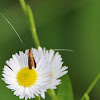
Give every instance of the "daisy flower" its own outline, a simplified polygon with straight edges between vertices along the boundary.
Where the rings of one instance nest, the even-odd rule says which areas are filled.
[[[61,77],[67,73],[69,71],[65,70],[69,67],[64,66],[62,67],[63,62],[62,61],[61,55],[57,52],[55,54],[55,51],[51,49],[52,50],[46,50],[46,48],[42,49],[41,47],[38,47],[38,50],[33,48],[32,47],[32,52],[36,53],[35,52],[39,53],[39,55],[44,56],[45,56],[48,61],[50,66],[49,66],[51,69],[51,73],[50,77],[51,75],[51,80],[47,87],[45,88],[48,89],[57,89],[57,85],[61,84],[61,80],[60,77]],[[43,91],[44,96],[42,97],[45,98],[45,95]]]
[[[28,56],[29,50],[26,50],[25,53],[24,53],[20,51],[19,54],[19,56],[17,53],[11,56],[13,57],[9,59],[11,60],[6,61],[7,66],[6,64],[3,69],[3,74],[2,74],[4,78],[1,79],[4,80],[7,85],[8,83],[7,88],[12,90],[13,92],[14,90],[14,95],[19,96],[20,99],[23,99],[25,96],[25,100],[29,99],[34,98],[40,94],[43,98],[44,94],[45,90],[46,92],[46,88],[44,87],[47,87],[51,80],[50,74],[51,76],[51,70],[49,65],[50,65],[48,61],[45,56],[46,55],[40,55],[40,53],[38,52],[32,52],[33,54],[36,65],[36,69],[33,65],[32,69],[29,69],[28,62]]]

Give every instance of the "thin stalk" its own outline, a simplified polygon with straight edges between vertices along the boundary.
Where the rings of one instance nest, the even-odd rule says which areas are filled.
[[[85,99],[85,94],[87,94],[88,95],[95,85],[100,78],[100,74],[99,73],[93,82],[88,89],[84,94],[82,98],[80,99],[83,100]]]
[[[40,44],[36,31],[34,20],[33,14],[31,9],[29,5],[27,5],[27,7],[29,18],[29,24],[32,35],[34,40],[37,47],[41,45]]]
[[[27,20],[28,20],[28,17],[26,4],[24,0],[19,0],[20,2],[20,4],[24,13]]]
[[[26,5],[25,1],[23,0],[19,0],[23,11],[26,17],[26,19],[27,21],[32,34],[33,39],[35,43],[36,47],[40,46],[40,43],[37,35],[34,21],[34,17],[31,9],[29,5]]]
[[[52,89],[53,90],[48,90],[47,93],[51,96],[52,100],[58,100],[58,99],[54,90]]]

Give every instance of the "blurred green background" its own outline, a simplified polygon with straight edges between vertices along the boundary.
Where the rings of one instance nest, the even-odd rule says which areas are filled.
[[[100,0],[26,0],[27,3],[31,6],[32,10],[34,13],[35,22],[38,35],[40,42],[42,47],[46,47],[48,49],[52,49],[61,48],[74,50],[74,53],[70,52],[60,51],[60,53],[62,56],[65,65],[69,66],[69,72],[68,74],[71,80],[73,90],[74,100],[80,100],[83,94],[87,89],[93,81],[100,71],[100,18]],[[32,47],[36,47],[32,39],[31,33],[25,19],[24,13],[23,13],[18,0],[0,0],[0,12],[10,21],[17,31],[21,37],[23,41],[26,46],[23,45],[19,40],[16,34],[15,33],[5,20],[0,15],[0,77],[1,79],[2,70],[6,60],[8,60],[11,56],[13,54],[19,51],[19,50],[23,51]],[[18,100],[18,97],[14,96],[12,92],[6,88],[6,86],[4,82],[0,80],[0,100]],[[90,93],[89,96],[90,96],[90,100],[100,100],[100,79],[98,82]]]

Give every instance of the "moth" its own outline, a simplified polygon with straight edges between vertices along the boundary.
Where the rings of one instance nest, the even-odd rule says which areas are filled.
[[[36,63],[34,59],[33,55],[31,51],[31,49],[29,49],[28,59],[28,63],[29,69],[33,69],[32,68],[33,65],[35,69],[36,67]],[[3,18],[4,18],[14,31],[23,45],[26,46],[23,42],[20,36],[17,32],[14,27],[6,17],[1,13],[0,14]],[[73,50],[65,49],[54,49],[52,50],[59,51],[68,51],[73,52]]]
[[[28,59],[28,63],[29,69],[33,69],[32,68],[33,65],[35,69],[36,67],[36,63],[34,59],[33,55],[30,49],[29,50]]]

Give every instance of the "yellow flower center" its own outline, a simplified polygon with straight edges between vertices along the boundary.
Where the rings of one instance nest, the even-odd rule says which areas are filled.
[[[17,80],[19,84],[25,87],[28,87],[32,85],[36,82],[37,76],[37,74],[35,70],[34,69],[24,68],[20,70],[17,75]]]

